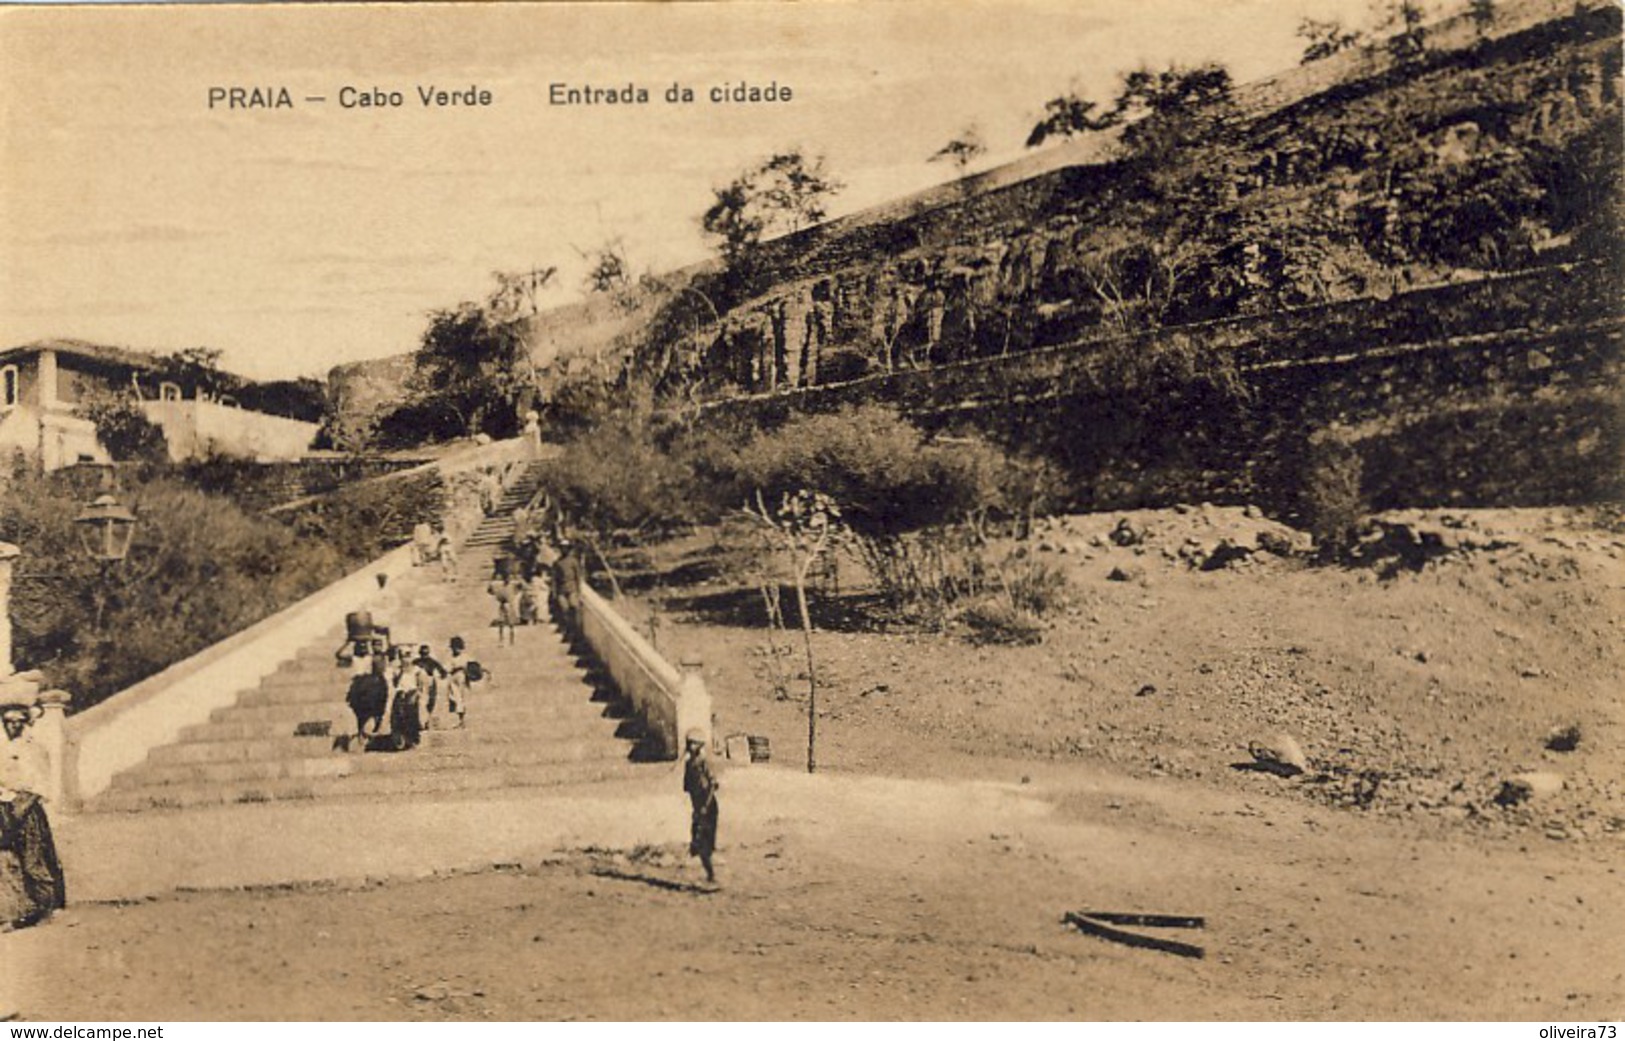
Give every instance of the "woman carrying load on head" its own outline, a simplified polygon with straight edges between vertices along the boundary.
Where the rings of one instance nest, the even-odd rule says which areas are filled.
[[[358,642],[357,653],[353,659],[352,674],[346,700],[356,719],[356,736],[351,747],[353,751],[362,751],[370,738],[376,737],[382,726],[390,694],[383,653],[375,653],[368,642],[366,654],[360,653],[364,645]]]

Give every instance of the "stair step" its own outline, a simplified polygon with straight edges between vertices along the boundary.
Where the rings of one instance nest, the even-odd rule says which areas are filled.
[[[186,727],[176,742],[151,750],[146,762],[119,774],[89,809],[120,811],[295,799],[376,800],[397,795],[440,795],[503,789],[584,784],[627,776],[641,768],[629,760],[634,747],[620,714],[601,699],[568,644],[549,622],[519,629],[515,643],[499,643],[487,588],[495,560],[511,551],[512,510],[530,499],[539,485],[534,468],[502,497],[498,511],[479,525],[460,546],[458,571],[448,579],[435,564],[412,569],[391,585],[395,603],[384,613],[402,644],[428,643],[443,660],[452,634],[466,639],[469,655],[487,667],[494,681],[471,699],[464,728],[425,730],[418,748],[399,753],[351,753],[334,748],[335,737],[348,735],[355,721],[343,699],[351,676],[335,659],[346,638],[342,621],[282,662],[256,686],[239,694],[235,704],[216,710],[207,723]],[[295,737],[294,729],[304,722],[327,722],[328,735]],[[442,711],[436,721],[451,722]]]
[[[560,676],[558,668],[543,670],[493,667],[492,674],[494,686],[487,688],[487,697],[545,698],[562,701],[574,699],[585,701],[592,699],[595,688],[578,675]],[[295,685],[263,686],[240,695],[235,707],[245,708],[278,705],[306,705],[330,703],[344,703],[350,681],[346,678]]]
[[[496,767],[473,770],[446,770],[405,774],[367,773],[338,777],[276,779],[238,784],[197,784],[124,788],[108,791],[96,799],[94,809],[104,812],[127,812],[225,804],[318,799],[362,799],[372,802],[398,795],[441,795],[506,789],[575,786],[637,777],[653,769],[669,770],[669,766],[637,764],[625,759],[522,767]]]
[[[279,729],[290,737],[296,725],[306,722],[331,721],[339,732],[353,725],[353,713],[340,696],[329,701],[300,704],[282,704],[216,709],[211,724],[228,725],[243,723],[254,724],[271,730],[270,736],[276,736]],[[468,714],[495,721],[566,720],[574,716],[601,716],[607,704],[580,699],[562,703],[556,700],[509,697],[481,699],[477,696],[470,699]]]
[[[569,732],[576,727],[590,727],[603,732],[613,731],[622,721],[619,716],[599,714],[605,706],[595,703],[572,719],[565,719],[561,713],[528,713],[520,715],[490,712],[478,706],[472,707],[466,718],[465,731],[477,734],[479,740],[494,742],[522,741],[550,733]],[[183,729],[177,743],[180,747],[237,742],[304,740],[293,737],[294,723],[269,727],[262,721],[232,721],[201,724]],[[329,721],[329,735],[321,740],[330,742],[333,735],[351,732],[355,725],[353,715],[346,709],[341,713],[311,713],[309,722]],[[442,731],[428,731],[436,735]]]
[[[449,652],[447,645],[451,635],[461,635],[469,653],[483,662],[514,661],[549,668],[574,667],[574,658],[568,646],[552,627],[539,625],[518,627],[514,644],[498,643],[495,627],[488,624],[460,629],[458,625],[468,620],[465,615],[449,617],[442,621],[421,618],[409,627],[403,627],[404,645],[410,648],[426,643],[431,647],[431,654],[443,663]],[[285,663],[261,681],[260,686],[269,688],[294,686],[337,679],[347,684],[351,672],[330,652],[325,658]]]
[[[121,774],[114,779],[114,789],[130,789],[212,783],[232,784],[266,780],[331,778],[373,773],[396,774],[450,770],[470,770],[607,761],[627,758],[629,748],[602,733],[596,737],[536,744],[520,744],[489,748],[476,746],[455,748],[422,747],[398,753],[349,753],[332,749],[330,740],[326,748],[306,757],[151,765]]]
[[[248,738],[196,739],[152,749],[144,766],[132,768],[132,772],[154,766],[251,761],[284,758],[309,758],[325,756],[331,751],[334,736],[348,733],[352,724],[334,729],[328,735],[304,737],[271,737],[263,734]],[[424,731],[423,747],[454,751],[518,745],[544,746],[606,737],[614,730],[603,717],[567,721],[553,721],[545,725],[509,726],[475,715],[463,727]]]

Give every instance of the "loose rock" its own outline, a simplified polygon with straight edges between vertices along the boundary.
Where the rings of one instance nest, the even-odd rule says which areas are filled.
[[[1206,555],[1200,570],[1209,571],[1222,569],[1233,563],[1247,559],[1252,553],[1251,548],[1242,545],[1228,538],[1222,538]]]
[[[1515,775],[1504,780],[1495,801],[1502,806],[1513,806],[1551,796],[1561,791],[1565,785],[1561,775],[1549,772],[1532,772]]]
[[[1577,747],[1581,738],[1581,726],[1577,723],[1570,724],[1553,728],[1548,734],[1545,741],[1545,747],[1549,750],[1559,752],[1573,752]]]
[[[1295,776],[1306,771],[1310,765],[1298,742],[1291,736],[1283,733],[1249,744],[1248,749],[1256,764],[1262,769],[1283,776]]]
[[[1141,544],[1145,539],[1145,531],[1132,523],[1127,517],[1120,519],[1109,535],[1112,542],[1119,546],[1127,547]]]

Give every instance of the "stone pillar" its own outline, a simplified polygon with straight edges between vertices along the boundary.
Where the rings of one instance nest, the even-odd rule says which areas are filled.
[[[706,688],[702,674],[703,662],[697,657],[685,657],[680,664],[682,678],[677,707],[677,733],[676,748],[679,754],[690,730],[698,730],[703,734],[708,748],[712,746],[714,737],[712,723],[712,699]]]
[[[29,737],[45,751],[49,766],[49,772],[45,790],[37,793],[53,806],[62,806],[65,789],[66,743],[65,720],[66,710],[71,700],[69,693],[58,690],[48,690],[38,694],[35,702],[41,711],[30,729]]]

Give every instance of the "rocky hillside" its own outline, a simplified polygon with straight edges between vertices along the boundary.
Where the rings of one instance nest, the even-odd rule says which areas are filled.
[[[1586,254],[1608,255],[1619,239],[1620,11],[1612,5],[1582,5],[1555,19],[1470,39],[1459,49],[1434,50],[1404,65],[1374,57],[1342,64],[1340,80],[1307,79],[1314,89],[1300,96],[1281,83],[1237,91],[1234,108],[1214,131],[1158,152],[1064,167],[985,192],[976,184],[939,207],[893,222],[845,222],[772,244],[762,290],[726,312],[720,334],[685,375],[712,385],[714,392],[779,390],[841,381],[892,368],[1004,354],[1102,332],[1124,332],[1368,296],[1479,273],[1514,270]]]
[[[626,353],[670,390],[713,399],[826,385],[893,371],[1018,353],[1039,347],[1362,298],[1382,299],[1407,288],[1621,252],[1620,10],[1606,1],[1504,0],[1488,25],[1463,16],[1429,29],[1427,51],[1403,62],[1381,46],[1343,53],[1239,88],[1198,134],[1141,134],[1138,152],[1116,131],[1077,137],[1008,166],[766,243],[748,280],[706,265],[664,278],[671,289],[630,309],[602,300],[543,313],[535,347],[538,366],[565,373],[560,357],[600,359]],[[336,369],[332,383],[339,427],[400,392],[403,358]]]

